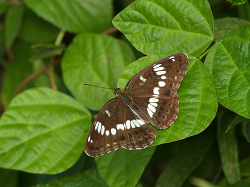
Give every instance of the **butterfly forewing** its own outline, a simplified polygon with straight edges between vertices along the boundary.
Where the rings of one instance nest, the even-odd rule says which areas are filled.
[[[163,129],[169,127],[176,119],[178,115],[179,99],[177,93],[179,87],[183,79],[187,69],[188,65],[188,58],[186,54],[182,53],[178,53],[162,59],[149,66],[141,71],[132,78],[128,83],[125,90],[134,100],[136,104],[142,106],[142,112],[147,116],[150,123],[159,129]]]
[[[148,146],[155,140],[156,134],[152,127],[148,126],[145,121],[141,117],[136,114],[120,100],[116,99],[112,99],[103,107],[97,116],[92,126],[86,141],[85,146],[85,152],[90,156],[100,156],[107,153],[115,150],[122,147],[128,149],[140,149],[144,148]]]

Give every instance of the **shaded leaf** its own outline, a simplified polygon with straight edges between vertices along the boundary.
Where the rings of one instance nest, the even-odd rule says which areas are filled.
[[[242,5],[246,3],[246,0],[226,0],[226,1],[231,3],[233,5]]]
[[[115,80],[117,80],[120,74],[125,68],[126,66],[134,60],[134,56],[132,51],[126,43],[122,41],[109,36],[97,34],[83,33],[76,36],[73,41],[67,49],[64,54],[61,66],[63,73],[63,78],[66,85],[77,100],[81,101],[84,105],[93,110],[100,110],[103,105],[109,100],[115,97],[114,90],[110,89],[102,89],[94,87],[88,86],[84,86],[81,84],[92,84],[98,86],[103,86],[109,88],[114,88],[114,83],[110,63],[110,55],[112,55],[112,63],[114,74]]]
[[[215,39],[218,41],[222,38],[227,34],[233,30],[238,28],[238,27],[246,25],[250,25],[250,23],[249,21],[237,18],[229,17],[231,18],[226,18],[216,19],[214,23],[214,29]]]
[[[155,142],[151,145],[157,145],[159,144],[171,142],[189,137],[197,134],[201,132],[207,128],[215,117],[218,107],[218,103],[212,81],[206,69],[202,63],[197,59],[193,57],[189,57],[189,64],[188,69],[181,85],[178,91],[178,95],[180,100],[179,108],[179,112],[177,120],[168,128],[164,130],[159,130],[155,129],[157,132],[157,136]],[[141,70],[153,63],[169,55],[168,54],[158,56],[156,55],[141,58],[136,61],[128,66],[122,73],[118,82],[118,87],[124,89],[128,81],[137,73]]]
[[[232,118],[230,113],[225,113],[227,114],[222,114],[218,116],[218,123],[217,136],[219,148],[221,159],[223,171],[226,178],[229,184],[231,185],[239,181],[240,179],[240,172],[238,160],[238,151],[237,140],[233,129],[226,133],[225,132],[230,121],[232,121]]]
[[[58,46],[53,44],[39,43],[40,44],[33,45],[32,48],[33,49],[35,53],[33,55],[30,59],[31,62],[35,61],[34,60],[47,58],[53,56],[62,54],[62,53],[66,48],[64,44],[62,44]]]
[[[228,131],[232,129],[237,125],[241,123],[245,118],[241,117],[243,116],[236,115],[229,124],[225,132],[227,133]]]
[[[249,187],[250,185],[250,177],[247,177],[243,179],[236,183],[236,184],[230,186],[233,187]]]
[[[5,24],[5,33],[4,31],[5,44],[6,48],[10,48],[12,44],[17,36],[21,27],[23,14],[23,6],[17,5],[15,5],[10,7],[6,15]]]
[[[20,39],[28,43],[35,44],[33,43],[50,42],[54,41],[59,33],[59,29],[55,27],[54,26],[43,19],[39,17],[33,12],[29,9],[25,8],[24,11],[23,16],[23,20],[18,37]]]
[[[7,0],[0,0],[0,14],[2,14],[6,9],[8,5],[8,4]]]
[[[248,142],[250,143],[250,120],[245,119],[242,123],[242,130],[245,137]]]
[[[31,57],[32,53],[30,46],[24,43],[20,42],[16,42],[13,46],[13,53],[15,57],[14,59],[8,68],[4,76],[4,80],[1,91],[1,101],[4,106],[7,107],[13,98],[17,88],[18,88],[19,84],[32,73],[32,65],[33,64],[29,63],[29,58]],[[31,82],[25,86],[23,90],[24,90],[33,86]]]
[[[91,117],[89,111],[79,103],[72,98],[59,92],[46,88],[40,88],[36,89],[31,89],[24,92],[15,97],[8,108],[1,117],[0,122],[0,167],[5,168],[20,170],[33,173],[47,173],[54,174],[66,170],[75,163],[82,153],[86,137],[91,124]]]
[[[62,30],[75,33],[80,32],[97,32],[95,33],[101,32],[111,27],[112,9],[112,0],[83,0],[85,1],[79,0],[49,0],[51,1],[43,0],[24,0],[24,3],[38,15],[48,21],[55,25]]]
[[[250,26],[243,26],[227,34],[221,41],[216,44],[208,54],[205,61],[205,65],[210,73],[213,80],[219,102],[225,107],[246,118],[250,118],[250,58],[250,43],[249,39],[250,33]]]
[[[191,177],[189,181],[190,181],[190,183],[197,187],[216,187],[216,186],[209,182],[203,179],[195,177]]]
[[[182,186],[183,183],[194,170],[201,162],[202,161],[214,142],[215,139],[212,133],[209,133],[205,132],[201,135],[200,135],[187,139],[184,141],[182,141],[177,155],[176,155],[170,160],[165,168],[162,172],[158,179],[156,187],[166,186],[171,187],[178,187]]]
[[[107,185],[101,178],[96,170],[91,170],[87,171],[70,176],[52,181],[45,184],[42,184],[38,186],[41,187],[49,187],[47,186],[54,187],[70,187],[77,186],[82,187],[80,186],[93,187],[97,186],[100,187],[107,187]]]
[[[131,150],[119,149],[115,151],[105,155],[98,157],[95,158],[95,159],[97,166],[98,171],[100,175],[106,182],[109,186],[117,186],[121,187],[126,186],[135,186],[139,180],[145,168],[152,156],[154,152],[155,148],[152,147],[140,150]]]
[[[208,2],[205,0],[194,1],[184,0],[170,0],[166,1],[156,0],[137,0],[122,11],[113,19],[114,26],[118,28],[137,49],[147,55],[170,53],[171,54],[179,52],[185,52],[194,56],[197,56],[203,52],[209,45],[213,39],[213,17]]]
[[[0,186],[5,187],[17,187],[18,185],[18,172],[16,171],[4,169],[0,169]]]

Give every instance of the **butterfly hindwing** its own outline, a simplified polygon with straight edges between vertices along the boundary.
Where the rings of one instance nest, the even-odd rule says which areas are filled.
[[[122,147],[128,149],[140,149],[144,148],[148,146],[155,140],[156,134],[152,127],[146,124],[146,122],[141,117],[137,115],[127,106],[120,100],[116,99],[112,99],[107,103],[104,106],[98,114],[94,122],[88,135],[87,140],[85,144],[85,152],[90,156],[99,156],[115,150]]]

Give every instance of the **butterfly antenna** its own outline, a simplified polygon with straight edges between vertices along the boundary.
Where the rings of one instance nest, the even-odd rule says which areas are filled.
[[[112,65],[111,58],[111,54],[110,57],[110,63],[113,77],[114,85],[116,89],[116,86],[114,76]]]
[[[100,88],[109,89],[114,89],[112,88],[102,87],[94,85],[88,84],[83,84],[81,85],[86,85]]]

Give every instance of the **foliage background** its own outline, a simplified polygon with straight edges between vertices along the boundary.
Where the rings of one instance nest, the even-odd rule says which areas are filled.
[[[249,142],[250,138],[250,11],[249,1],[202,0],[198,1],[186,0],[125,0],[121,1],[101,0],[9,0],[0,0],[0,98],[0,186],[9,187],[38,186],[199,186],[249,186],[250,160]],[[186,52],[190,58],[189,67],[178,93],[180,100],[179,119],[167,130],[157,130],[157,137],[152,146],[143,150],[130,151],[121,149],[97,158],[90,158],[83,151],[85,141],[93,119],[104,104],[114,96],[113,91],[84,86],[81,85],[85,83],[114,88],[108,55],[112,55],[114,74],[118,87],[124,88],[126,84],[136,73],[159,59],[177,52]]]

